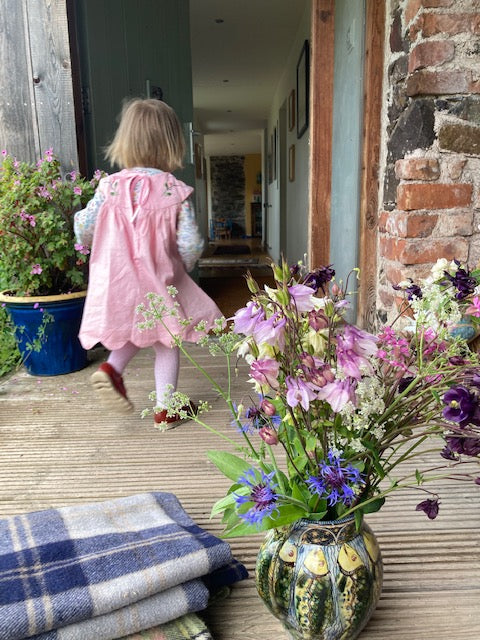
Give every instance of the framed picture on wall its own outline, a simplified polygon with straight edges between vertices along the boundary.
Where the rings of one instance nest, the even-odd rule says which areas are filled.
[[[296,68],[296,105],[297,127],[297,138],[301,138],[308,127],[309,111],[309,41],[305,40]]]
[[[295,114],[296,110],[295,97],[295,89],[292,89],[289,95],[288,102],[288,127],[289,131],[293,131],[295,124]]]
[[[202,145],[195,143],[194,153],[195,167],[195,176],[197,179],[201,179],[204,177],[203,170],[203,154]]]
[[[273,136],[272,159],[273,157],[273,180],[276,180],[277,176],[277,127],[274,127]]]
[[[289,148],[288,159],[288,178],[291,183],[295,180],[295,145],[291,145]]]

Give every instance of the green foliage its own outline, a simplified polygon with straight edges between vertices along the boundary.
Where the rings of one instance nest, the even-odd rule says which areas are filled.
[[[3,151],[3,163],[0,169],[0,253],[2,257],[0,280],[5,288],[16,295],[25,296],[58,294],[85,288],[87,273],[86,266],[88,249],[75,243],[73,225],[75,211],[85,206],[92,197],[101,175],[98,171],[91,182],[83,178],[75,171],[62,178],[59,160],[48,150],[37,163],[20,162]]]

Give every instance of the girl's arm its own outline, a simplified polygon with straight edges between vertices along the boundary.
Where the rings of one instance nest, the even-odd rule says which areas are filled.
[[[74,231],[76,239],[79,244],[90,246],[92,245],[94,229],[98,212],[105,199],[104,194],[97,188],[96,192],[85,208],[75,213],[74,220]]]
[[[177,224],[177,244],[180,255],[187,271],[188,272],[192,270],[195,264],[202,254],[204,246],[204,241],[201,235],[196,222],[194,208],[190,199],[186,199],[182,204],[178,217]]]

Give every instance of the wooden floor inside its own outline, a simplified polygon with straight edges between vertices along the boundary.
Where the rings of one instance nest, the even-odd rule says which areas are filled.
[[[218,535],[221,530],[220,522],[209,518],[212,503],[222,496],[229,483],[207,460],[205,451],[223,446],[218,438],[191,421],[163,434],[154,429],[151,418],[140,419],[140,411],[149,405],[148,394],[153,388],[153,353],[149,350],[141,351],[126,370],[125,383],[137,410],[128,417],[107,414],[97,403],[90,389],[89,376],[107,354],[102,348],[90,351],[90,364],[86,369],[70,375],[45,378],[32,377],[22,370],[0,385],[0,516],[41,509],[108,499],[148,491],[170,491],[177,495],[186,510],[199,525]],[[382,549],[385,574],[383,592],[378,608],[360,638],[368,640],[480,640],[480,488],[472,484],[444,482],[440,514],[432,523],[421,513],[415,512],[415,506],[423,497],[413,490],[395,494],[381,512],[368,517]],[[253,579],[255,558],[261,535],[231,540],[232,552],[247,566],[251,577],[234,587],[230,596],[207,610],[205,618],[215,640],[286,640],[286,634],[257,597]],[[179,388],[197,399],[207,399],[212,407],[209,417],[210,424],[236,438],[226,408],[192,366],[182,357]],[[214,377],[225,381],[223,362],[213,358],[197,346],[191,350]],[[237,402],[241,402],[252,391],[246,380],[245,368],[241,368],[235,386]]]

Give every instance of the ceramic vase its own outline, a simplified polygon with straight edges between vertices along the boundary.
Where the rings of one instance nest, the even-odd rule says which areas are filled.
[[[258,553],[256,567],[256,583],[259,594],[273,615],[280,619],[292,640],[351,640],[357,637],[370,618],[377,604],[381,592],[383,573],[381,554],[376,538],[365,521],[357,531],[354,517],[328,522],[300,520],[288,526],[268,531]]]

